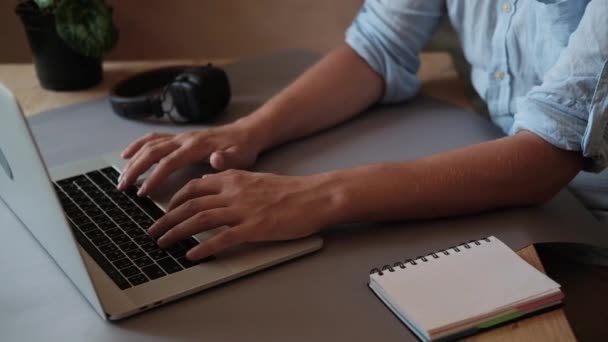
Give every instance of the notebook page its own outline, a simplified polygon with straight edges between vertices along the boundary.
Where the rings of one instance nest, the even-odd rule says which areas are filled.
[[[384,272],[383,277],[376,274],[371,275],[372,281],[376,281],[406,316],[410,317],[426,331],[432,330],[476,316],[488,313],[501,307],[509,305],[554,289],[559,288],[558,284],[528,264],[498,239],[490,237],[491,242],[481,241],[481,245],[471,244],[470,250],[459,246],[460,252],[451,251],[449,256],[441,254],[437,260],[429,256],[427,263],[421,261],[415,266],[407,265],[406,269],[396,268],[395,272]]]

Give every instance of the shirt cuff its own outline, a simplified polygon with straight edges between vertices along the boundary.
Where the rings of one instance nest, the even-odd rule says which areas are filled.
[[[598,172],[604,169],[608,164],[606,159],[596,152],[603,147],[590,142],[587,132],[592,125],[587,118],[587,113],[581,113],[575,109],[564,105],[553,99],[551,95],[544,95],[546,99],[527,97],[518,104],[518,113],[514,115],[514,121],[509,135],[513,135],[522,130],[527,130],[539,136],[549,143],[563,150],[581,152],[586,159],[583,169],[587,171]]]
[[[408,70],[404,67],[390,60],[389,52],[384,50],[381,42],[374,42],[375,38],[373,34],[366,31],[357,20],[347,29],[345,41],[371,68],[383,78],[385,87],[383,96],[379,103],[391,103],[402,102],[415,96],[420,88],[420,82],[416,75]]]

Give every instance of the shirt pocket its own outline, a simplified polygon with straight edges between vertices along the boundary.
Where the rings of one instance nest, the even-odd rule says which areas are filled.
[[[530,49],[534,51],[536,58],[534,62],[535,66],[539,75],[544,75],[556,62],[563,49],[567,46],[570,35],[575,31],[579,24],[589,0],[533,0],[533,11],[530,11],[532,22],[527,26],[535,29],[534,39],[532,39]]]

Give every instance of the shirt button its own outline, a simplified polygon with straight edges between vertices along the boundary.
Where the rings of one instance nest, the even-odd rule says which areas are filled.
[[[511,3],[507,2],[501,6],[502,11],[505,13],[510,13],[512,11],[513,7]]]
[[[494,78],[497,80],[502,81],[504,79],[505,75],[505,73],[501,71],[496,71],[494,74]]]

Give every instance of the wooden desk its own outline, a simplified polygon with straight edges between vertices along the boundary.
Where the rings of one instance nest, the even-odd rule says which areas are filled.
[[[127,76],[147,69],[169,65],[184,64],[207,64],[209,60],[173,60],[167,61],[115,62],[105,62],[104,67],[104,79],[101,84],[93,88],[76,92],[55,92],[42,89],[37,80],[33,64],[0,64],[0,82],[4,83],[15,95],[19,100],[26,115],[30,115],[107,95],[111,86]],[[462,88],[462,84],[452,64],[450,56],[444,53],[431,53],[423,55],[419,76],[424,80],[422,92],[426,95],[442,99],[457,105],[470,108],[469,103]],[[213,64],[224,64],[229,60],[213,60]]]
[[[105,77],[103,83],[94,88],[77,92],[54,92],[43,90],[38,84],[32,64],[0,64],[0,81],[6,84],[15,94],[21,103],[26,115],[32,115],[36,113],[80,102],[107,95],[108,89],[119,80],[129,75],[146,69],[173,64],[203,64],[209,62],[204,60],[175,61],[119,62],[109,62],[105,64]],[[559,309],[511,324],[471,337],[467,341],[574,341],[575,337],[564,314],[563,310]],[[445,53],[422,54],[422,62],[419,75],[423,81],[422,94],[441,99],[460,106],[470,108],[470,104],[464,93],[462,83],[458,78],[449,55]],[[534,247],[530,246],[520,251],[519,255],[539,270],[544,271]],[[228,61],[211,61],[217,64],[221,64]]]

